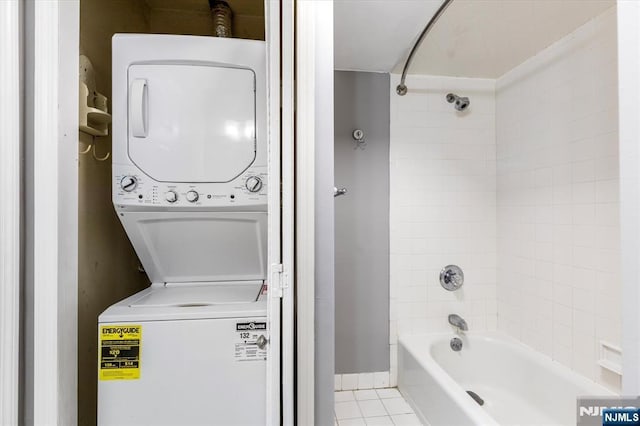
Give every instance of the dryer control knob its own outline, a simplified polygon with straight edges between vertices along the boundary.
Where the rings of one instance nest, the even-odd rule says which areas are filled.
[[[251,176],[246,179],[245,185],[248,190],[253,193],[258,192],[262,189],[263,184],[261,179],[257,176]]]
[[[186,197],[187,201],[193,203],[199,200],[199,196],[198,192],[194,190],[191,190],[187,192]]]
[[[137,178],[134,176],[125,176],[121,179],[120,184],[122,189],[127,192],[131,192],[132,191],[137,187],[138,183]]]
[[[174,203],[177,201],[178,197],[177,193],[175,191],[171,190],[165,193],[165,199],[170,203]]]

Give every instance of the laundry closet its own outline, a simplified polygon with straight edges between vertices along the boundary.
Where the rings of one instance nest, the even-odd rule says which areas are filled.
[[[79,151],[78,368],[78,425],[96,425],[99,399],[102,413],[97,424],[116,424],[123,414],[114,412],[116,405],[137,399],[140,407],[158,406],[157,417],[131,417],[131,422],[197,422],[197,417],[170,417],[172,409],[142,402],[153,390],[190,401],[188,392],[200,388],[201,397],[222,400],[231,392],[228,407],[239,392],[257,399],[254,416],[265,418],[266,323],[268,261],[267,256],[267,150],[266,47],[258,40],[265,40],[265,9],[262,1],[228,0],[229,14],[214,14],[207,0],[170,1],[166,0],[80,0],[80,81],[81,93]],[[216,318],[234,322],[216,338],[217,319],[197,330],[180,328],[180,320],[210,318],[213,309]],[[200,365],[188,353],[218,350],[226,345],[232,348],[224,357],[214,359],[211,372],[201,370],[209,362],[200,355]],[[200,383],[181,381],[192,372],[192,381],[206,372],[212,381],[220,381],[218,398],[208,393],[206,378]],[[261,378],[243,388],[227,389],[223,381],[250,380],[253,375]],[[193,399],[194,406],[183,411],[197,416],[197,408],[205,402]],[[226,377],[214,375],[226,361]],[[226,142],[219,144],[205,142],[213,135]],[[162,90],[153,92],[152,82],[164,83]],[[150,327],[154,324],[170,324],[171,330]],[[206,336],[214,336],[210,342],[198,347]],[[230,29],[233,41],[213,35],[227,36]],[[188,109],[200,101],[203,108]],[[82,93],[90,99],[83,105]],[[156,382],[147,381],[152,373]],[[211,37],[176,37],[170,35]]]

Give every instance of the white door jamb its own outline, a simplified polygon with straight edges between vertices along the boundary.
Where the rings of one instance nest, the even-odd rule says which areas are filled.
[[[0,424],[7,425],[18,424],[19,414],[20,321],[21,261],[21,163],[22,135],[21,92],[21,2],[17,0],[0,1],[0,21],[3,33],[0,37],[0,51],[2,55],[0,62],[0,137],[0,193],[2,197],[0,204]]]
[[[34,30],[33,123],[28,123],[33,129],[33,203],[33,241],[26,242],[32,246],[33,258],[33,383],[27,384],[27,392],[33,392],[33,422],[37,425],[71,425],[77,423],[77,325],[78,147],[78,57],[79,35],[79,0],[51,1],[37,0],[33,2],[34,14]]]

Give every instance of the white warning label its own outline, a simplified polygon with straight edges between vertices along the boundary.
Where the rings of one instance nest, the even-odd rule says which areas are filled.
[[[266,347],[267,337],[266,322],[238,322],[236,326],[235,352],[234,357],[236,361],[257,361],[266,360],[267,352]]]

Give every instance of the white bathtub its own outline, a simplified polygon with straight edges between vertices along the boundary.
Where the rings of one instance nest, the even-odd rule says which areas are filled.
[[[496,333],[486,334],[467,334],[459,336],[464,342],[461,352],[454,352],[448,344],[455,333],[412,335],[400,337],[398,348],[398,387],[423,421],[433,426],[498,425],[576,425],[576,397],[581,396],[611,396],[613,393],[543,355],[505,335]],[[475,392],[484,400],[484,406],[480,405],[467,394],[467,390]]]

